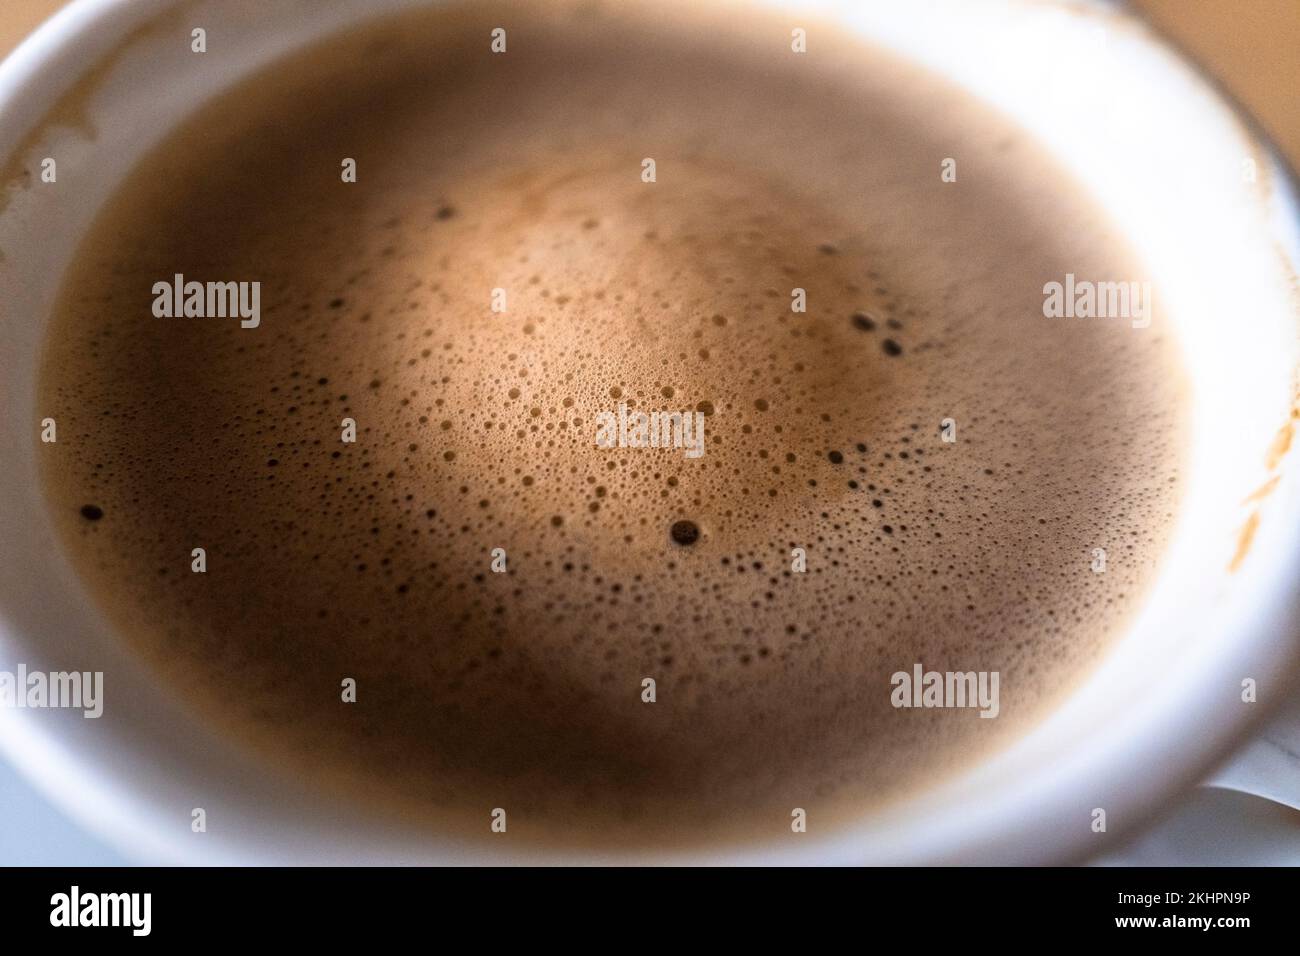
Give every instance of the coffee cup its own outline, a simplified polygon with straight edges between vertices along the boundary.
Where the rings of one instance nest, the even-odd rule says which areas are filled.
[[[412,0],[332,3],[130,3],[78,0],[45,25],[0,68],[0,154],[5,160],[0,229],[6,448],[0,483],[7,505],[0,517],[0,670],[101,672],[110,676],[103,695],[112,720],[87,719],[81,711],[0,708],[0,750],[76,820],[142,859],[207,863],[504,862],[1041,863],[1082,859],[1140,826],[1167,800],[1232,751],[1285,693],[1298,644],[1300,479],[1295,477],[1291,435],[1299,414],[1296,277],[1300,255],[1300,213],[1291,176],[1262,133],[1191,65],[1134,18],[1108,4],[1043,3],[783,4],[793,30],[804,22],[861,37],[968,90],[1027,130],[1094,196],[1149,267],[1181,348],[1189,381],[1189,464],[1172,538],[1139,613],[1088,678],[1036,728],[977,766],[903,803],[847,823],[730,848],[566,850],[464,840],[398,825],[266,765],[200,719],[132,653],[97,609],[61,547],[40,488],[36,375],[46,324],[78,241],[137,160],[208,97],[291,51]],[[173,42],[178,26],[221,38],[226,53],[203,57]],[[58,189],[43,189],[36,172],[45,156],[58,156]]]

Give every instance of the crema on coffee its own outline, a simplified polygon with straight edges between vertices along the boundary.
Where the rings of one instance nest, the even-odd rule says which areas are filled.
[[[818,23],[673,6],[590,3],[447,8],[394,15],[286,59],[211,101],[146,156],[99,215],[69,271],[44,352],[39,408],[59,423],[59,442],[41,447],[49,504],[75,567],[121,633],[197,711],[291,774],[468,839],[489,839],[489,814],[504,808],[513,839],[614,845],[789,837],[796,809],[817,829],[907,799],[1017,740],[1088,674],[1139,606],[1172,529],[1183,461],[1184,375],[1158,299],[1146,328],[1122,318],[1044,315],[1044,285],[1070,277],[1140,281],[1145,272],[1105,214],[1028,133],[937,76]],[[983,675],[985,702],[926,701],[921,687],[928,672]],[[807,28],[807,53],[792,50],[792,27]],[[900,673],[919,683],[902,703]]]

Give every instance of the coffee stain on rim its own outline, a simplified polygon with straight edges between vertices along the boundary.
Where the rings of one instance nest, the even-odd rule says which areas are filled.
[[[1236,551],[1229,565],[1229,572],[1235,572],[1249,551],[1260,520],[1260,513],[1256,511],[1249,517],[1239,533]]]
[[[1280,429],[1271,445],[1266,459],[1267,467],[1271,470],[1276,469],[1281,460],[1289,450],[1293,441],[1295,419],[1300,418],[1300,410],[1293,409],[1291,419]],[[1270,484],[1277,482],[1275,478]]]
[[[1281,475],[1276,475],[1243,500],[1242,504],[1246,505],[1254,502],[1261,501],[1273,491],[1280,479]]]
[[[99,133],[90,115],[90,100],[101,88],[128,52],[145,42],[182,25],[182,21],[198,4],[199,0],[184,0],[174,6],[151,17],[145,22],[130,30],[111,47],[75,77],[72,83],[22,136],[0,166],[0,216],[6,212],[15,195],[32,187],[34,174],[29,159],[53,129],[62,128],[72,130],[93,143]],[[4,250],[0,248],[0,261],[4,260]]]
[[[1227,569],[1231,574],[1237,571],[1248,554],[1259,526],[1261,515],[1259,505],[1269,497],[1280,483],[1281,475],[1275,474],[1242,502],[1257,505],[1238,532],[1236,549]],[[1265,464],[1269,471],[1276,472],[1292,447],[1296,424],[1300,419],[1300,384],[1298,384],[1289,418],[1278,430],[1265,455]]]

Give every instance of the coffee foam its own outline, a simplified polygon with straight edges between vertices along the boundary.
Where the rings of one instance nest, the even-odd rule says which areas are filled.
[[[651,12],[561,7],[405,15],[286,62],[212,104],[146,159],[100,218],[75,262],[47,344],[40,407],[59,421],[59,444],[42,446],[51,503],[77,567],[125,635],[205,712],[303,773],[478,836],[492,807],[508,809],[511,834],[538,839],[647,842],[788,833],[793,806],[820,822],[900,800],[1017,738],[1083,677],[1130,617],[1161,555],[1177,500],[1184,384],[1163,325],[1043,318],[1042,285],[1065,275],[1141,278],[1107,221],[1025,134],[936,79],[883,54],[822,34],[815,55],[791,55],[786,25],[758,18],[744,30]],[[1001,672],[1001,714],[892,708],[890,674],[929,669]],[[177,273],[201,280],[262,282],[262,321],[153,318],[150,288]],[[623,403],[633,411],[704,411],[706,452],[694,461],[677,448],[597,448],[596,416]],[[491,55],[487,35],[504,23],[510,52]],[[340,681],[357,680],[357,704],[340,704]],[[340,182],[342,158],[358,160],[358,182]],[[943,158],[958,158],[958,182],[940,181]],[[189,571],[194,547],[207,549],[207,573]],[[339,441],[343,418],[357,421],[357,443]],[[1092,548],[1107,549],[1106,573],[1091,572]],[[807,573],[791,571],[793,548],[807,550]],[[792,289],[807,290],[807,312],[791,311]],[[956,420],[957,442],[940,441],[942,419]],[[494,548],[505,549],[508,572],[490,570]],[[495,288],[506,290],[507,312],[490,311]],[[641,181],[644,157],[656,160],[656,182]]]

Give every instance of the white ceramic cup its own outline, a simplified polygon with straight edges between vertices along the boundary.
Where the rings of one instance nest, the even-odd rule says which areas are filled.
[[[1202,75],[1122,9],[1103,2],[999,0],[845,0],[826,4],[779,3],[794,26],[850,31],[953,79],[1030,129],[1103,205],[1147,267],[1193,381],[1188,479],[1171,549],[1135,623],[1094,674],[1039,727],[993,759],[896,809],[832,830],[757,841],[746,850],[547,854],[548,861],[876,863],[1069,861],[1096,854],[1225,756],[1284,691],[1300,639],[1300,478],[1285,439],[1297,418],[1299,217],[1291,182],[1272,148]],[[307,780],[292,780],[208,729],[130,653],[95,610],[57,543],[37,476],[39,422],[34,379],[44,329],[66,266],[94,214],[137,160],[199,102],[288,51],[372,15],[422,0],[77,0],[41,28],[0,67],[0,292],[0,503],[0,669],[104,671],[106,716],[88,721],[77,711],[0,709],[0,751],[74,818],[138,860],[169,862],[466,862],[540,859],[533,850],[401,828],[319,794]],[[192,27],[206,28],[210,53],[195,56],[188,43]],[[40,160],[57,156],[58,186],[39,182]],[[207,833],[191,833],[191,811],[206,810]],[[1242,702],[1243,680],[1256,681],[1259,703]],[[1095,807],[1106,811],[1107,833],[1094,832]]]

